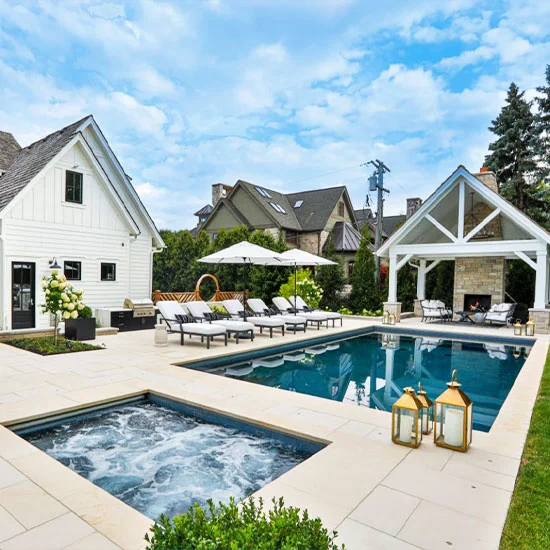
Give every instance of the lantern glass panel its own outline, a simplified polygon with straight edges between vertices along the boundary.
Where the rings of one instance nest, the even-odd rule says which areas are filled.
[[[401,443],[412,446],[416,446],[421,435],[420,429],[418,429],[420,421],[418,412],[397,407],[394,412],[394,439]]]
[[[471,419],[471,405],[466,409],[462,407],[438,403],[436,403],[436,413],[438,422],[437,437],[442,436],[444,444],[451,447],[462,448],[467,444],[464,440],[464,431],[465,421],[467,422],[469,433],[467,434],[468,440],[471,440],[471,421],[468,422],[468,415]]]

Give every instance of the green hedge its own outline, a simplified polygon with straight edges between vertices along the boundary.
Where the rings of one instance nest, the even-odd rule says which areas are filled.
[[[341,548],[335,544],[336,532],[329,533],[323,526],[319,518],[311,519],[305,509],[302,513],[299,508],[285,507],[283,499],[273,499],[273,508],[264,512],[262,498],[255,500],[250,498],[238,504],[233,498],[227,506],[221,503],[217,506],[209,499],[207,511],[196,504],[185,513],[170,520],[167,516],[162,516],[151,529],[152,533],[145,536],[148,550],[337,550]]]

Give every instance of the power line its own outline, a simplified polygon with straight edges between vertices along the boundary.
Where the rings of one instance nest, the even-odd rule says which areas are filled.
[[[352,165],[341,169],[313,176],[299,180],[297,180],[293,182],[287,183],[287,185],[291,185],[318,178],[349,170],[360,167],[360,165]]]

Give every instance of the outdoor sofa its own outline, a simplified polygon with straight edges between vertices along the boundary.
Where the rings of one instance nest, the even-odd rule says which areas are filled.
[[[260,334],[262,334],[264,329],[269,330],[270,338],[273,338],[273,330],[280,329],[284,337],[285,331],[285,322],[283,319],[271,317],[255,317],[252,315],[246,319],[260,329]],[[234,299],[230,300],[224,300],[222,303],[225,308],[233,319],[242,320],[245,315],[245,310],[243,305],[238,299]]]
[[[180,344],[184,346],[184,335],[193,335],[200,336],[202,343],[206,338],[206,346],[209,350],[211,340],[218,336],[223,336],[225,345],[227,345],[227,331],[224,326],[205,323],[199,323],[193,322],[191,317],[185,312],[180,303],[173,301],[158,301],[157,306],[164,322],[166,323],[169,333],[180,333]]]
[[[343,318],[341,314],[337,312],[329,311],[315,310],[306,303],[301,296],[291,296],[289,300],[291,304],[293,304],[299,313],[304,312],[317,312],[322,313],[327,316],[328,320],[332,322],[333,327],[335,327],[335,322],[339,319],[341,327],[343,324]]]
[[[207,323],[224,326],[229,336],[234,335],[237,345],[240,337],[250,337],[251,340],[254,340],[254,334],[255,324],[239,320],[231,319],[229,315],[224,318],[219,314],[212,311],[206,302],[202,301],[193,301],[185,303],[185,307],[189,312],[192,317],[193,321],[201,323]]]
[[[444,322],[451,321],[453,316],[453,312],[452,309],[447,307],[442,301],[438,300],[421,300],[422,316],[421,322],[427,322],[435,320],[444,321]]]
[[[319,330],[321,324],[326,323],[326,328],[328,328],[328,316],[321,312],[315,312],[299,312],[299,315],[305,317],[311,325],[316,324]],[[287,314],[298,313],[298,311],[286,298],[282,297],[273,297],[273,303],[276,309],[282,314]]]
[[[510,303],[503,303],[499,304],[493,304],[487,313],[485,317],[485,321],[492,325],[493,323],[506,325],[510,325],[512,322],[512,317],[516,308],[516,304]]]
[[[276,312],[275,310],[269,309],[262,299],[255,298],[251,298],[246,301],[254,316],[267,317],[284,320],[285,323],[289,329],[296,330],[306,330],[307,326],[307,318],[299,315],[289,314],[281,314]]]

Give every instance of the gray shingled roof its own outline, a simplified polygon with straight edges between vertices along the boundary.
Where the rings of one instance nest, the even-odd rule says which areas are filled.
[[[306,191],[286,195],[291,206],[294,207],[297,201],[302,200],[303,202],[301,206],[293,209],[303,231],[319,231],[325,228],[326,224],[338,201],[341,197],[345,189],[344,185],[330,188]]]
[[[406,215],[397,215],[393,216],[383,216],[383,229],[387,236],[391,236],[395,231],[406,219]]]
[[[6,207],[11,201],[71,140],[76,134],[78,129],[90,115],[69,125],[20,150],[5,173],[0,178],[0,211]]]
[[[209,204],[208,204],[204,206],[196,212],[195,211],[194,216],[203,216],[208,215],[212,212],[213,208],[213,206]]]
[[[356,252],[359,247],[361,239],[361,235],[350,223],[343,221],[335,222],[331,235],[332,235],[332,240],[335,250],[339,252]]]
[[[20,146],[11,133],[0,131],[0,171],[6,171],[12,164],[14,159],[22,148]]]
[[[298,231],[302,229],[293,209],[287,198],[291,195],[285,195],[277,191],[261,186],[252,184],[242,180],[238,180],[237,184],[243,187],[260,203],[268,214],[277,221],[282,228]],[[283,208],[286,213],[277,212],[269,203],[279,204]],[[270,197],[263,196],[257,189],[264,189],[269,193]]]

